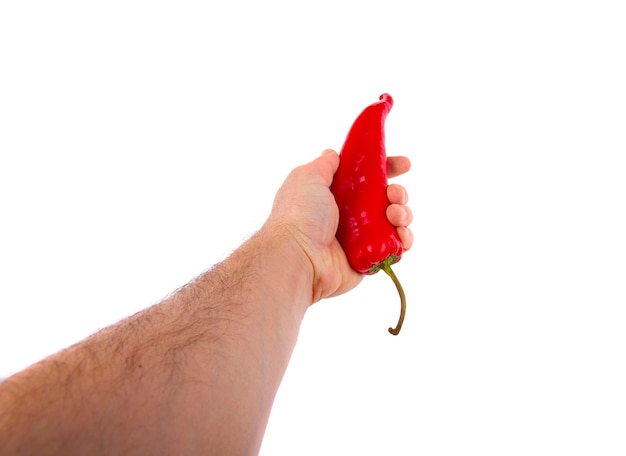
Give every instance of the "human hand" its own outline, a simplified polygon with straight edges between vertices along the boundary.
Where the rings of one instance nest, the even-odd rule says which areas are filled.
[[[362,280],[363,276],[352,269],[349,264],[342,248],[335,237],[338,225],[339,213],[334,197],[329,188],[339,164],[339,155],[333,150],[324,150],[321,156],[309,163],[295,168],[289,175],[277,193],[272,212],[268,220],[269,225],[279,226],[288,230],[302,253],[311,264],[313,272],[313,287],[312,302],[344,293],[352,289]],[[387,218],[395,226],[405,251],[409,250],[413,243],[413,235],[408,227],[413,219],[412,212],[407,205],[408,197],[406,190],[399,184],[390,184],[387,189],[387,194],[390,204],[387,209]],[[411,165],[407,156],[388,157],[388,177],[392,178],[408,172]]]

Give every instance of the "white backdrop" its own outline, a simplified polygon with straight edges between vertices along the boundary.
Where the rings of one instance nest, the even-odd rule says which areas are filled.
[[[387,121],[387,153],[409,155],[414,166],[410,174],[394,180],[408,188],[414,213],[415,246],[394,269],[406,288],[409,307],[403,331],[396,339],[386,332],[398,317],[398,297],[390,280],[382,274],[367,279],[352,293],[316,304],[307,314],[292,361],[277,397],[262,450],[263,455],[625,454],[626,450],[626,166],[626,18],[619,1],[425,2],[324,0],[310,3],[271,1],[198,2],[2,2],[0,15],[0,378],[155,302],[228,254],[261,225],[287,172],[329,147],[339,149],[355,116],[384,91],[396,99]]]

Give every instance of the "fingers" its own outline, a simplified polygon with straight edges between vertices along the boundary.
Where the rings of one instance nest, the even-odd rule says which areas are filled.
[[[395,204],[401,204],[406,205],[408,202],[408,195],[404,187],[400,185],[396,184],[390,184],[387,188],[387,195],[390,203]]]
[[[409,228],[405,227],[397,227],[396,229],[401,242],[403,246],[404,251],[407,251],[411,249],[414,241],[413,233]]]
[[[387,191],[388,198],[391,204],[387,208],[386,212],[388,220],[395,226],[398,234],[403,245],[404,250],[409,250],[412,246],[414,240],[412,231],[407,227],[413,222],[413,215],[411,209],[407,206],[408,200],[408,194],[403,186],[396,184],[389,184]]]
[[[402,243],[404,250],[408,250],[412,247],[413,241],[413,232],[407,227],[413,222],[413,216],[411,210],[408,206],[400,204],[390,204],[386,211],[387,217],[390,223],[394,225]]]
[[[386,211],[387,217],[390,223],[397,227],[407,227],[412,223],[413,219],[412,211],[409,207],[405,205],[396,204],[392,204],[388,206]]]
[[[396,177],[409,171],[411,167],[411,163],[409,158],[405,156],[391,156],[387,158],[387,165],[388,177],[391,178]]]
[[[412,231],[407,227],[413,222],[413,215],[411,209],[407,206],[408,200],[408,194],[406,190],[403,186],[396,184],[390,184],[387,188],[387,195],[390,203],[386,212],[388,219],[396,228],[404,249],[408,250],[412,247],[414,239]],[[330,149],[322,151],[322,155],[311,163],[319,166],[320,173],[329,186],[331,184],[333,176],[336,171],[339,164],[339,156],[336,151]],[[411,167],[411,163],[409,158],[405,156],[392,156],[387,158],[388,176],[390,178],[396,177],[409,171]]]

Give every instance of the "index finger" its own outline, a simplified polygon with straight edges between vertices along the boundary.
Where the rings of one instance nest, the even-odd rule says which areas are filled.
[[[404,156],[391,156],[387,158],[387,165],[388,177],[391,178],[396,177],[409,171],[411,167],[411,163],[408,157]]]

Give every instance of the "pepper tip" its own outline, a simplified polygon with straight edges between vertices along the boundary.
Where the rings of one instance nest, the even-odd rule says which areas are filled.
[[[393,99],[390,94],[386,93],[384,93],[380,95],[379,100],[380,101],[387,104],[391,107],[393,104]]]

